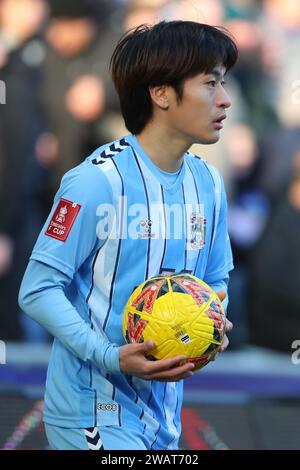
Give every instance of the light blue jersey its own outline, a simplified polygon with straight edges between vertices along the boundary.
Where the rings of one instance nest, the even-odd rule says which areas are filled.
[[[160,170],[146,155],[134,136],[130,135],[118,141],[99,148],[81,164],[66,174],[56,195],[52,211],[35,245],[20,293],[20,304],[27,313],[46,327],[55,337],[47,379],[44,421],[50,425],[68,428],[89,428],[105,426],[117,426],[140,433],[148,444],[149,449],[176,449],[181,431],[180,421],[183,381],[174,383],[147,381],[120,373],[118,357],[119,347],[125,343],[122,334],[122,316],[125,305],[134,288],[148,278],[170,272],[188,272],[202,279],[216,289],[223,286],[233,265],[230,244],[227,232],[227,206],[223,183],[218,172],[203,160],[187,152],[180,170],[175,174],[169,174]]]

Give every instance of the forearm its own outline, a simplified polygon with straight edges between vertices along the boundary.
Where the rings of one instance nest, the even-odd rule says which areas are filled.
[[[85,362],[90,361],[95,365],[105,370],[109,373],[117,373],[120,371],[119,364],[119,347],[100,337],[98,333],[91,328],[91,324],[85,321],[66,297],[64,291],[66,278],[63,274],[52,268],[43,266],[42,264],[35,261],[31,261],[28,267],[23,280],[19,296],[20,307],[33,319],[39,323],[50,333],[55,337],[70,351],[76,356]],[[40,271],[42,265],[42,270],[45,274],[42,278],[36,276],[37,270]]]

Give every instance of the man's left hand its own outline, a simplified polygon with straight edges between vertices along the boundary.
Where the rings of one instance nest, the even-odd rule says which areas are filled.
[[[226,334],[225,334],[223,338],[222,345],[220,351],[220,352],[224,352],[227,348],[229,344],[229,340]],[[233,327],[233,325],[226,317],[225,330],[226,333],[231,331]],[[222,303],[224,299],[225,299],[227,295],[226,291],[222,290],[223,291],[218,291],[217,294]]]

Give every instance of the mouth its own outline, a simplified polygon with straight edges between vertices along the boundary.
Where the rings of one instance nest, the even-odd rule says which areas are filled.
[[[225,114],[221,116],[220,117],[213,121],[214,127],[217,129],[221,129],[223,128],[223,124],[222,121],[226,119],[226,115]]]

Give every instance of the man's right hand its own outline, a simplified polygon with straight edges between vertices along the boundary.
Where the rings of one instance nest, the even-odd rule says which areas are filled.
[[[161,360],[153,361],[148,360],[145,356],[145,354],[149,354],[155,347],[154,343],[150,340],[143,343],[125,345],[120,348],[120,371],[125,374],[139,377],[145,380],[153,380],[167,382],[172,382],[191,377],[193,374],[194,364],[190,363],[180,364],[188,358],[183,355]]]

